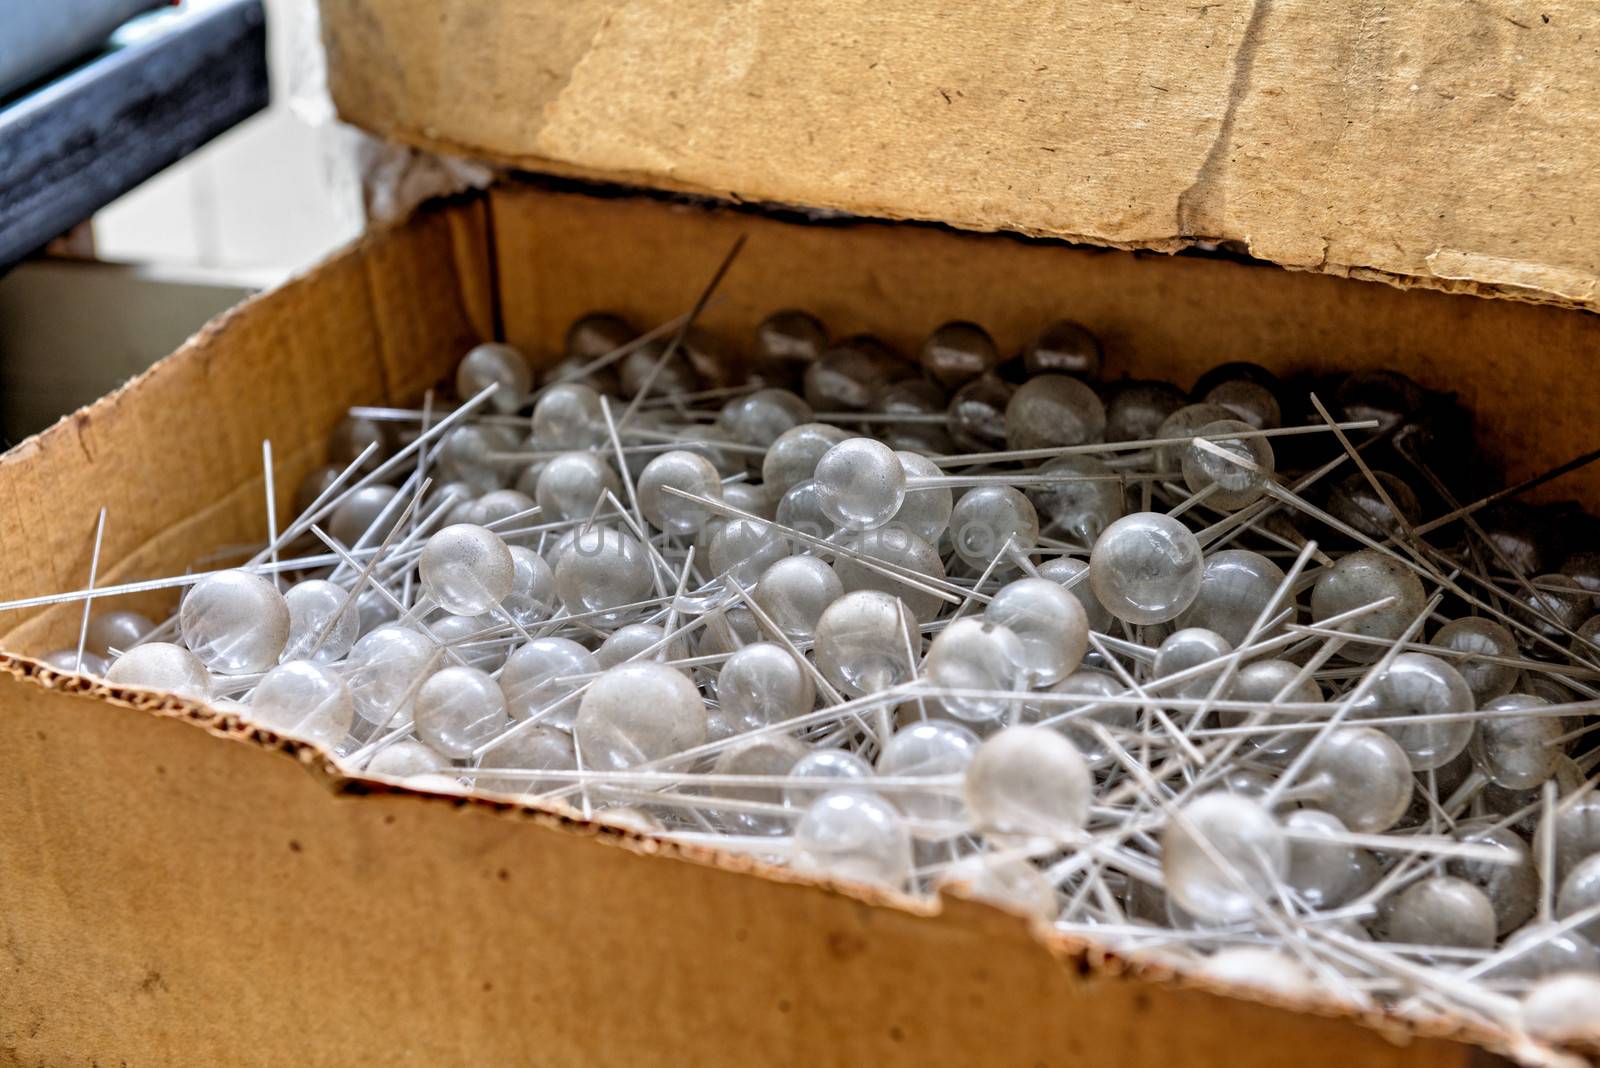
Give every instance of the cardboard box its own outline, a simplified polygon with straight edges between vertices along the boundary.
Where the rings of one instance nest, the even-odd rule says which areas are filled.
[[[1504,1036],[1354,1017],[1329,1006],[1274,1007],[1200,988],[977,904],[946,897],[933,906],[821,885],[737,859],[487,800],[425,795],[340,779],[317,753],[184,701],[62,677],[31,658],[75,637],[80,610],[72,605],[0,619],[0,1049],[0,1064],[868,1064],[1425,1066],[1487,1065]],[[265,527],[259,442],[274,442],[281,510],[348,405],[414,401],[476,340],[499,335],[550,360],[570,319],[598,306],[650,325],[682,312],[738,233],[750,239],[705,323],[736,352],[763,315],[785,304],[811,307],[838,333],[871,329],[907,347],[947,317],[983,321],[1006,349],[1062,313],[1080,318],[1107,341],[1109,372],[1188,380],[1217,361],[1250,357],[1278,368],[1390,366],[1464,394],[1515,478],[1588,447],[1600,379],[1587,371],[1600,321],[1576,311],[1390,287],[1213,259],[1142,256],[898,223],[818,223],[649,196],[508,184],[369,236],[308,275],[241,305],[131,384],[1,456],[0,598],[83,587],[98,508],[109,508],[100,584],[177,573],[219,546],[261,538]],[[1545,488],[1598,499],[1592,473]],[[164,612],[170,594],[124,602]]]

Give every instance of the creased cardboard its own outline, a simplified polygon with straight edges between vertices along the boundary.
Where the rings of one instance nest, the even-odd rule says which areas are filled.
[[[1266,1005],[1205,990],[973,903],[944,898],[935,908],[817,885],[707,850],[674,850],[636,836],[492,801],[423,795],[340,779],[317,753],[176,699],[70,681],[29,659],[75,636],[79,609],[70,605],[0,620],[0,887],[0,1064],[110,1063],[391,1064],[1003,1064],[1459,1066],[1490,1064],[1503,1036]],[[1596,319],[1577,312],[1416,292],[1213,261],[1083,251],[1048,243],[883,224],[803,225],[726,209],[510,186],[371,235],[304,278],[240,306],[131,385],[0,458],[14,523],[0,526],[0,597],[80,587],[98,507],[109,506],[102,582],[176,573],[220,546],[262,537],[261,437],[277,445],[281,510],[342,410],[351,403],[408,402],[446,375],[466,346],[497,331],[546,360],[574,314],[606,306],[647,324],[682,312],[737,232],[750,238],[705,325],[735,353],[761,316],[783,303],[813,307],[838,332],[872,328],[904,346],[947,315],[984,320],[1007,348],[1056,314],[1077,314],[1109,340],[1112,370],[1179,377],[1236,355],[1331,366],[1416,352],[1419,378],[1454,374],[1492,421],[1522,412],[1501,352],[1516,337],[1543,371],[1573,378],[1536,434],[1505,444],[1508,459],[1525,467],[1574,444],[1586,426],[1561,414],[1592,407],[1599,387],[1576,373],[1592,348]],[[1211,314],[1227,296],[1247,297],[1228,324]]]
[[[1010,230],[1109,246],[1173,251],[1199,242],[1230,242],[1283,267],[1594,309],[1600,295],[1600,147],[1590,135],[1600,111],[1600,7],[1585,0],[1420,0],[1416,2],[1285,0],[1065,4],[1041,0],[932,5],[916,0],[727,3],[711,0],[321,0],[332,90],[342,117],[391,139],[520,167],[983,230]]]

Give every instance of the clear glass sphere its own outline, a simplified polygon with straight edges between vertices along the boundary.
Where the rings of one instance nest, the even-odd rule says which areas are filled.
[[[1289,841],[1270,812],[1256,802],[1233,794],[1211,793],[1189,802],[1170,820],[1161,837],[1161,858],[1168,896],[1183,909],[1202,920],[1225,923],[1249,919],[1256,914],[1258,901],[1270,898],[1270,888],[1284,881],[1289,861]]]
[[[1155,438],[1164,421],[1188,403],[1186,395],[1168,382],[1134,380],[1115,384],[1108,389],[1106,405],[1107,419],[1106,438],[1108,442],[1140,441]]]
[[[491,453],[513,449],[515,444],[508,445],[493,428],[472,424],[462,424],[451,429],[441,440],[437,457],[437,473],[446,480],[464,483],[477,495],[503,487],[505,481],[501,465],[489,458]]]
[[[814,638],[813,652],[817,666],[830,683],[848,696],[856,697],[886,689],[910,678],[921,643],[912,614],[898,598],[880,591],[864,590],[842,595],[819,616]]]
[[[780,380],[791,381],[800,379],[808,365],[816,360],[828,347],[829,335],[824,325],[813,315],[802,310],[784,309],[769,315],[756,329],[754,356],[757,368],[765,376],[774,376]]]
[[[1421,507],[1416,495],[1402,479],[1388,472],[1374,471],[1373,476],[1383,488],[1388,500],[1378,493],[1363,471],[1348,476],[1335,486],[1327,501],[1327,509],[1330,514],[1371,538],[1381,540],[1402,535],[1407,527],[1416,525],[1421,517]]]
[[[556,589],[564,607],[573,615],[597,613],[590,618],[595,625],[610,626],[622,622],[628,613],[623,607],[649,598],[655,589],[651,566],[646,550],[635,538],[613,527],[595,525],[577,533],[567,551],[561,555],[555,566]]]
[[[706,742],[707,710],[698,688],[679,671],[659,663],[635,661],[611,668],[590,686],[582,698],[573,730],[585,767],[623,770],[667,757]]]
[[[756,582],[769,566],[787,557],[791,551],[788,540],[776,524],[764,521],[740,518],[727,521],[712,539],[706,559],[712,574],[719,576],[726,575],[747,588]]]
[[[664,652],[667,659],[677,659],[687,656],[687,646],[681,637],[660,648],[660,644],[666,636],[666,631],[656,624],[637,623],[620,627],[606,638],[593,653],[600,669],[606,669],[631,660],[643,658],[656,659]],[[647,649],[654,650],[648,655],[644,655]]]
[[[515,562],[505,542],[491,530],[469,524],[458,524],[444,528],[427,539],[418,562],[419,577],[425,591],[435,604],[451,614],[475,616],[499,607],[512,591],[515,581]]]
[[[1600,1003],[1600,976],[1578,973],[1566,973],[1539,980],[1524,996],[1521,1009],[1522,1025],[1528,1033],[1549,1042],[1593,1045],[1600,1044],[1600,1014],[1595,1013],[1595,1006]]]
[[[797,426],[813,421],[813,410],[803,399],[787,389],[767,388],[727,401],[719,415],[719,424],[737,442],[766,449],[785,432]]]
[[[1193,494],[1207,491],[1206,504],[1225,511],[1235,511],[1260,499],[1275,470],[1275,460],[1270,441],[1263,437],[1225,437],[1185,447],[1181,455],[1180,464],[1185,483]],[[1226,435],[1250,431],[1252,426],[1240,420],[1228,419],[1205,424],[1198,433],[1204,435]],[[1210,449],[1221,449],[1227,456],[1218,455]]]
[[[399,515],[399,507],[391,508],[398,491],[393,487],[385,485],[369,485],[350,492],[332,512],[327,523],[327,532],[345,547],[372,547],[380,544],[388,532],[389,525]],[[378,522],[387,510],[388,518],[383,524]]]
[[[1035,485],[1027,488],[1026,493],[1042,520],[1048,522],[1044,533],[1074,542],[1085,547],[1091,545],[1110,524],[1123,516],[1126,510],[1124,489],[1109,466],[1095,457],[1070,455],[1050,460],[1039,467],[1037,474],[1061,479],[1048,485]]]
[[[712,774],[752,776],[788,776],[793,768],[809,751],[801,742],[783,735],[770,735],[737,742],[720,752],[712,766]],[[733,834],[774,835],[788,831],[794,821],[786,814],[730,809],[716,812],[721,822]],[[713,796],[732,800],[776,804],[783,804],[782,787],[759,784],[741,785],[719,785],[710,788]]]
[[[720,501],[723,495],[721,477],[715,466],[703,456],[683,450],[675,450],[657,456],[648,463],[638,481],[637,496],[641,513],[656,529],[679,535],[692,534],[705,525],[712,515],[704,506],[666,492],[667,487]]]
[[[1314,806],[1338,817],[1348,828],[1361,834],[1385,831],[1399,821],[1410,805],[1414,784],[1409,757],[1394,738],[1374,728],[1346,727],[1335,730],[1322,739],[1305,767],[1301,782],[1317,790]]]
[[[805,368],[803,383],[805,401],[819,411],[864,411],[876,393],[904,372],[904,363],[895,352],[878,339],[869,335],[858,335],[840,341],[825,351]]]
[[[935,548],[925,540],[905,529],[892,525],[856,535],[843,543],[844,550],[909,571],[918,578],[938,582],[947,578],[943,562]],[[834,559],[833,569],[845,593],[863,590],[879,590],[899,597],[919,623],[932,622],[947,603],[934,593],[918,588],[873,568],[860,558],[840,552]]]
[[[535,639],[520,646],[508,657],[499,677],[500,685],[506,699],[507,712],[516,720],[535,718],[578,689],[582,682],[561,682],[556,680],[602,671],[602,667],[596,656],[576,642],[566,638],[548,636]],[[547,721],[559,726],[569,726],[575,716],[577,703],[569,700],[561,709],[549,714]]]
[[[1033,840],[1061,843],[1074,839],[1086,824],[1093,792],[1093,781],[1086,761],[1071,741],[1053,729],[1034,726],[1012,726],[996,732],[980,745],[965,773],[965,797],[975,826],[991,838]]]
[[[1448,876],[1434,876],[1414,883],[1399,892],[1389,907],[1384,928],[1387,941],[1404,944],[1469,948],[1489,948],[1495,944],[1496,920],[1494,910],[1484,892],[1467,881]]]
[[[478,771],[473,777],[473,784],[479,789],[520,797],[548,792],[572,785],[572,781],[559,778],[541,778],[524,775],[494,775],[494,769],[514,769],[520,772],[553,770],[568,771],[578,768],[573,736],[558,727],[542,723],[512,736],[485,752],[478,761]]]
[[[75,648],[54,650],[40,658],[45,664],[62,673],[79,673],[91,676],[104,676],[110,666],[110,660],[85,650],[80,662],[78,652]]]
[[[1080,323],[1064,319],[1053,322],[1042,330],[1024,349],[1022,355],[1024,366],[1029,375],[1065,374],[1093,380],[1100,372],[1103,359],[1102,347],[1097,337]]]
[[[1025,653],[1021,639],[1007,627],[984,620],[968,617],[949,624],[935,636],[929,648],[925,667],[926,681],[942,689],[957,690],[1014,691],[1024,689],[1026,681]],[[948,692],[940,694],[940,702],[949,713],[963,720],[985,722],[1002,718],[1018,704],[1018,698],[973,696]]]
[[[1179,627],[1205,627],[1220,634],[1235,647],[1241,644],[1276,596],[1285,579],[1284,571],[1268,558],[1250,550],[1226,549],[1211,553],[1205,559],[1198,593],[1191,605],[1175,619]],[[1275,608],[1280,611],[1293,605],[1293,597],[1286,596]],[[1257,634],[1257,639],[1271,636],[1276,628],[1263,627]]]
[[[485,623],[485,617],[443,614],[430,619],[426,624],[426,633],[442,647],[454,653],[449,662],[460,662],[487,672],[496,672],[503,664],[510,650],[499,634],[499,623]]]
[[[1309,674],[1302,679],[1300,666],[1288,661],[1268,659],[1245,664],[1236,674],[1231,696],[1236,700],[1254,702],[1264,706],[1276,702],[1299,704],[1323,702],[1324,695],[1320,686]],[[1265,732],[1248,735],[1247,744],[1259,758],[1274,765],[1284,765],[1308,743],[1313,734],[1303,731],[1287,731],[1275,734]],[[1254,712],[1236,711],[1217,711],[1217,717],[1222,726],[1231,727],[1252,723],[1258,725],[1304,723],[1307,716],[1277,711],[1264,717]]]
[[[1195,627],[1178,630],[1163,640],[1158,648],[1153,667],[1154,676],[1160,679],[1212,663],[1232,652],[1232,645],[1216,631]],[[1204,699],[1211,696],[1224,671],[1224,666],[1220,665],[1177,683],[1168,684],[1162,687],[1163,692],[1183,698]],[[1224,699],[1233,697],[1231,685],[1218,689],[1216,696]]]
[[[1158,427],[1154,438],[1163,440],[1172,438],[1191,437],[1200,432],[1204,426],[1222,420],[1232,420],[1236,417],[1231,410],[1218,404],[1201,403],[1187,405],[1170,414]],[[1155,466],[1158,471],[1169,473],[1181,471],[1181,460],[1190,445],[1186,443],[1159,446],[1155,454]]]
[[[191,586],[183,598],[179,612],[179,627],[184,644],[213,672],[229,675],[263,672],[276,665],[288,639],[291,617],[283,596],[268,579],[244,571],[232,570],[210,574]]]
[[[1332,617],[1392,597],[1394,602],[1342,625],[1341,632],[1391,642],[1399,638],[1422,611],[1427,601],[1421,582],[1409,568],[1388,556],[1371,549],[1349,553],[1319,573],[1312,591],[1311,604],[1313,621],[1320,623]],[[1341,655],[1351,660],[1368,661],[1379,658],[1383,645],[1352,642],[1342,646]]]
[[[114,651],[119,654],[129,651],[154,629],[155,625],[148,617],[135,611],[117,610],[96,615],[92,618],[86,635],[85,650],[103,656],[110,656]]]
[[[804,423],[782,433],[769,447],[762,463],[762,481],[772,494],[780,497],[798,483],[812,480],[818,463],[829,450],[849,437],[845,431],[834,426],[817,423]]]
[[[736,651],[722,666],[718,674],[716,691],[723,717],[737,730],[744,731],[788,720],[812,711],[815,700],[815,689],[810,670],[782,645],[771,642],[756,642]]]
[[[501,604],[501,608],[517,622],[525,626],[547,619],[557,599],[553,572],[547,562],[533,550],[519,545],[510,545],[509,550],[512,557],[514,570],[512,589]]]
[[[870,790],[870,781],[875,774],[871,765],[856,753],[844,749],[827,748],[810,750],[793,765],[788,774],[792,778],[815,780],[826,789],[812,789],[791,785],[784,788],[784,802],[791,807],[803,810],[824,793],[853,787],[859,783],[862,790]]]
[[[1086,725],[1091,720],[1107,728],[1132,729],[1138,722],[1138,709],[1130,705],[1099,704],[1093,699],[1122,696],[1127,690],[1116,677],[1106,672],[1090,668],[1080,668],[1050,688],[1050,693],[1071,695],[1085,698],[1083,702],[1053,702],[1042,705],[1037,715],[1051,721],[1060,716],[1059,726],[1076,745],[1092,769],[1101,769],[1112,765],[1115,760],[1114,750]]]
[[[945,869],[935,880],[935,888],[942,892],[951,887],[959,887],[962,896],[992,904],[1023,916],[1053,922],[1058,916],[1061,906],[1056,887],[1040,869],[1027,858],[990,854],[978,854],[963,858]]]
[[[942,324],[929,337],[921,349],[919,361],[926,373],[944,388],[953,388],[994,369],[1002,361],[992,338],[981,326],[964,320]]]
[[[1427,654],[1403,653],[1396,656],[1352,709],[1353,718],[1387,718],[1473,712],[1475,707],[1470,688],[1459,672],[1442,660]],[[1398,725],[1384,724],[1379,727],[1402,745],[1415,772],[1443,767],[1465,750],[1473,734],[1473,721],[1461,720]]]
[[[1129,515],[1109,525],[1094,544],[1090,559],[1090,580],[1097,599],[1115,617],[1136,625],[1163,623],[1177,618],[1198,597],[1203,571],[1203,556],[1194,534],[1179,521],[1161,513],[1146,512]]]
[[[848,791],[826,794],[812,802],[796,826],[794,840],[796,868],[848,881],[868,883],[898,889],[904,886],[913,868],[911,838],[903,818],[886,802],[870,794]]]
[[[410,778],[414,776],[447,773],[450,767],[448,760],[425,744],[410,740],[401,740],[380,750],[367,763],[364,774],[400,779]]]
[[[608,442],[609,436],[599,393],[588,385],[576,382],[563,382],[546,387],[541,393],[533,408],[532,427],[534,438],[542,448],[554,450],[581,450],[599,447]]]
[[[343,668],[357,714],[370,725],[398,728],[410,723],[412,705],[416,691],[425,677],[430,674],[441,655],[437,646],[422,633],[404,626],[387,624],[361,637],[352,649]]]
[[[949,526],[952,545],[959,557],[969,566],[981,572],[989,566],[1008,544],[1018,552],[1025,553],[1037,546],[1040,530],[1038,516],[1031,502],[1016,488],[998,485],[984,485],[966,491],[955,503]],[[1001,575],[1014,568],[1003,559],[994,570]]]
[[[877,760],[876,769],[881,777],[951,777],[957,780],[947,785],[896,789],[889,795],[896,807],[908,817],[925,825],[915,831],[918,837],[938,839],[947,837],[961,828],[965,822],[966,808],[960,777],[964,776],[979,747],[978,737],[966,727],[945,720],[928,720],[903,727],[890,736]]]
[[[413,707],[414,724],[418,737],[436,750],[454,759],[468,758],[475,749],[499,735],[509,725],[503,693],[495,679],[483,671],[471,667],[451,666],[436,672],[425,680],[417,692]]]
[[[1561,882],[1556,900],[1555,914],[1558,919],[1565,920],[1580,912],[1600,906],[1600,853],[1589,857],[1573,866]],[[1600,942],[1600,918],[1596,918],[1578,927],[1577,932],[1593,942]],[[1538,884],[1535,874],[1534,888],[1536,893]]]
[[[1600,950],[1587,938],[1575,932],[1560,930],[1556,924],[1531,922],[1505,939],[1500,951],[1508,957],[1483,973],[1483,979],[1490,984],[1510,983],[1521,985],[1568,973],[1600,974]]]
[[[823,612],[844,593],[843,586],[833,568],[818,558],[807,556],[788,556],[771,564],[761,576],[754,594],[755,601],[784,634],[795,640],[809,640],[814,634]]]
[[[588,519],[608,492],[621,498],[621,486],[616,472],[602,456],[594,452],[565,452],[548,460],[540,472],[534,496],[545,521]]]
[[[1309,906],[1316,909],[1335,908],[1348,902],[1363,889],[1363,871],[1357,848],[1341,840],[1348,832],[1342,822],[1330,813],[1309,809],[1298,809],[1284,816],[1283,824],[1290,837],[1289,858],[1286,881]]]
[[[837,534],[837,528],[821,509],[814,480],[807,479],[790,487],[783,495],[775,508],[775,520],[780,525],[817,539],[831,538]],[[810,545],[795,538],[794,550],[799,551],[809,550]]]
[[[1015,388],[996,374],[988,373],[964,384],[952,396],[946,411],[946,428],[957,449],[973,452],[993,451],[1007,447],[1006,411]]]
[[[353,416],[346,416],[335,427],[329,436],[328,461],[342,470],[353,463],[370,445],[378,446],[362,465],[360,471],[363,475],[377,468],[392,452],[393,444],[388,428],[379,421]]]
[[[827,517],[841,528],[857,531],[873,529],[887,523],[899,510],[907,491],[905,471],[896,453],[886,445],[870,438],[859,437],[848,439],[832,447],[818,460],[813,473],[819,506]]]
[[[455,381],[457,395],[466,401],[491,385],[497,387],[486,402],[489,408],[500,413],[513,413],[523,406],[532,387],[533,376],[527,360],[519,350],[507,344],[491,342],[477,345],[468,352],[458,364]]]
[[[269,671],[256,686],[249,700],[249,717],[257,726],[331,749],[348,735],[355,716],[353,701],[344,681],[332,667],[306,660],[297,660],[285,663]]]
[[[1206,393],[1203,399],[1205,403],[1219,405],[1229,409],[1237,419],[1256,429],[1272,429],[1281,425],[1281,407],[1272,390],[1261,383],[1241,378],[1221,382]]]
[[[280,657],[284,662],[309,658],[319,663],[332,663],[344,658],[359,636],[360,613],[349,591],[331,582],[319,579],[309,579],[293,585],[283,596],[290,618],[289,636]]]
[[[905,493],[901,505],[892,518],[892,525],[906,529],[929,543],[935,543],[949,527],[954,504],[953,492],[947,487],[931,487]],[[942,476],[944,472],[928,458],[917,453],[902,450],[895,453],[907,478],[933,478]]]
[[[1539,697],[1513,693],[1491,700],[1484,706],[1486,711],[1505,712],[1506,716],[1479,720],[1470,734],[1471,753],[1475,765],[1497,784],[1510,790],[1531,790],[1539,787],[1554,775],[1563,755],[1563,744],[1558,741],[1572,726],[1565,717],[1544,715],[1519,715],[1515,713],[1545,707],[1549,703]]]
[[[1532,918],[1538,906],[1541,882],[1528,845],[1516,831],[1508,827],[1497,827],[1491,817],[1475,820],[1463,820],[1451,833],[1458,841],[1494,847],[1504,852],[1509,863],[1494,863],[1464,858],[1450,858],[1446,864],[1446,873],[1473,884],[1485,893],[1495,911],[1498,935],[1503,936],[1523,925]]]
[[[1015,390],[1005,407],[1007,448],[1019,450],[1071,446],[1104,441],[1106,418],[1103,404],[1094,390],[1077,378],[1061,374],[1042,374],[1031,378]]]
[[[1008,583],[995,592],[984,611],[984,619],[1013,631],[1021,642],[1024,668],[1027,672],[1027,685],[1034,686],[1049,685],[1059,681],[1078,669],[1087,649],[1088,623],[1081,601],[1069,591],[1047,578],[1023,578]]]
[[[1096,632],[1105,632],[1111,624],[1112,617],[1095,595],[1089,576],[1089,565],[1087,561],[1059,555],[1038,565],[1039,576],[1059,584],[1077,599],[1084,609],[1089,628]]]
[[[167,692],[200,701],[207,700],[212,684],[211,674],[197,656],[179,645],[162,642],[148,642],[129,649],[115,660],[105,674],[106,681],[113,686],[131,686]]]

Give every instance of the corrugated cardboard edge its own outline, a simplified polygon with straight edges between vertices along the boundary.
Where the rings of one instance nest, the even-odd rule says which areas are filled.
[[[1193,989],[1328,1019],[1352,1021],[1401,1046],[1420,1039],[1467,1043],[1539,1068],[1569,1068],[1582,1062],[1503,1033],[1441,1018],[1408,1018],[1388,1013],[1360,1011],[1336,1000],[1283,998],[1250,986],[1224,984],[1176,971],[1168,965],[1113,951],[1090,940],[1057,932],[1051,926],[999,904],[971,898],[959,888],[943,890],[935,900],[913,898],[876,887],[804,874],[712,848],[671,842],[605,820],[586,820],[570,807],[527,803],[487,796],[412,788],[393,782],[347,775],[338,769],[327,751],[316,745],[253,726],[233,714],[176,695],[138,688],[111,686],[95,678],[59,671],[31,657],[0,651],[0,672],[25,685],[82,697],[137,714],[175,720],[219,738],[295,762],[331,794],[411,797],[460,808],[470,808],[547,831],[588,838],[642,855],[685,862],[781,883],[813,887],[878,908],[888,908],[928,918],[946,916],[963,927],[1012,932],[1022,926],[1033,943],[1068,973],[1086,980],[1125,979],[1172,989]]]
[[[826,208],[874,218],[932,220],[975,231],[1005,230],[1113,247],[1166,251],[1225,242],[1293,270],[1592,309],[1600,302],[1600,255],[1590,237],[1600,229],[1599,149],[1580,136],[1600,115],[1587,45],[1600,33],[1600,10],[1579,0],[1539,4],[1431,0],[1405,5],[1278,0],[1066,6],[1027,0],[981,5],[757,3],[732,13],[715,0],[519,0],[486,9],[467,0],[322,0],[331,89],[344,119],[406,144],[517,167],[748,200]]]

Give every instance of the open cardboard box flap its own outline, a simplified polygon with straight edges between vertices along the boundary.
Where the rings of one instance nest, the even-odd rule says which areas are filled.
[[[1118,247],[1173,251],[1198,242],[1229,242],[1284,267],[1595,309],[1600,296],[1600,142],[1589,136],[1600,116],[1600,79],[1593,57],[1600,7],[1585,0],[1539,2],[1241,0],[1068,4],[1039,0],[930,5],[920,0],[729,3],[699,0],[321,0],[331,88],[341,116],[388,139],[518,167],[983,230],[1008,230]]]
[[[0,879],[4,886],[0,1061],[319,1063],[364,1058],[400,1063],[1113,1063],[1135,1065],[1469,1065],[1503,1037],[1348,1017],[1325,1005],[1304,1013],[1223,996],[1037,930],[995,909],[945,898],[932,910],[857,892],[838,892],[740,862],[485,800],[425,796],[337,778],[317,753],[180,700],[101,687],[48,671],[31,657],[75,638],[80,608],[65,605],[5,620],[0,667]],[[1574,372],[1594,347],[1600,320],[1570,311],[1385,288],[1219,261],[1092,252],[1049,243],[876,223],[810,224],[654,199],[503,186],[372,235],[304,277],[235,309],[130,385],[0,458],[12,522],[0,527],[0,598],[82,587],[98,508],[109,509],[100,584],[177,573],[222,546],[259,540],[265,527],[260,440],[275,443],[281,515],[299,478],[319,461],[328,430],[352,403],[411,403],[479,339],[502,334],[540,360],[552,358],[572,317],[601,306],[648,325],[681,313],[738,233],[750,238],[704,325],[736,350],[763,315],[784,304],[812,307],[837,333],[868,329],[906,345],[949,315],[986,322],[1004,349],[1066,311],[1107,339],[1110,372],[1189,378],[1215,361],[1254,357],[1278,366],[1402,366],[1425,381],[1461,388],[1494,431],[1541,419],[1548,434],[1502,436],[1512,471],[1537,470],[1585,441],[1600,382]],[[174,603],[171,592],[127,601],[159,614]]]

